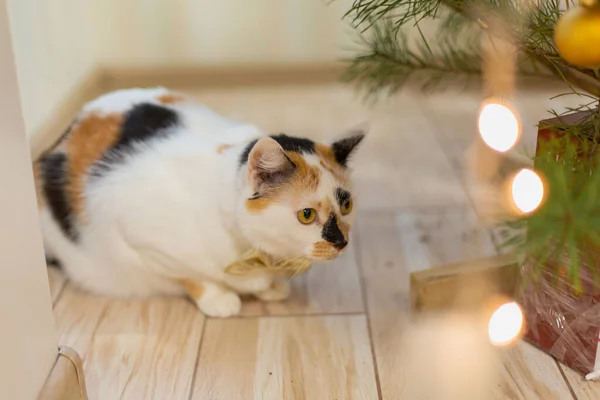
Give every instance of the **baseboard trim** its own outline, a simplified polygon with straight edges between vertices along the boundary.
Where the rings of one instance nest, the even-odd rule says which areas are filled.
[[[306,85],[338,82],[344,69],[344,64],[338,63],[316,64],[235,66],[218,66],[212,67],[187,65],[179,66],[153,67],[105,67],[106,85],[109,90],[133,86],[137,87],[162,86],[173,88],[222,88],[248,86],[291,85],[298,84]]]
[[[83,364],[81,359],[76,351],[68,347],[59,347],[58,357],[39,395],[38,400],[88,400],[87,393],[83,371]]]

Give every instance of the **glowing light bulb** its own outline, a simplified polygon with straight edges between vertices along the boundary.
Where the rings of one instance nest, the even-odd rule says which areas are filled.
[[[505,345],[511,343],[521,335],[524,322],[524,317],[521,309],[518,304],[514,302],[510,302],[502,305],[495,311],[490,319],[488,326],[488,334],[491,343],[495,345]]]
[[[527,169],[523,169],[513,177],[512,188],[512,198],[515,205],[518,209],[524,213],[528,213],[533,211],[541,204],[544,194],[544,189],[542,180],[534,171]]]
[[[511,109],[504,105],[490,102],[483,107],[480,113],[478,124],[480,134],[484,142],[493,149],[500,152],[505,152],[514,146],[518,139],[520,134],[520,124],[518,118]]]

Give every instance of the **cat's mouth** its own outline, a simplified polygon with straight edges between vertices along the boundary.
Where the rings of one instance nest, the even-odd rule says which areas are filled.
[[[319,241],[314,244],[311,251],[310,257],[315,261],[329,261],[333,260],[346,251],[347,246],[348,242],[344,242],[343,244],[336,244],[326,241]]]

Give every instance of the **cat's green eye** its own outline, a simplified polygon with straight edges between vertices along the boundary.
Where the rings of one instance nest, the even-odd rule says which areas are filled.
[[[300,210],[299,210],[297,214],[298,220],[303,224],[309,224],[315,220],[317,214],[315,209],[311,208],[305,208]]]
[[[352,199],[348,199],[342,204],[341,208],[341,212],[344,216],[345,215],[349,214],[352,210],[353,206],[353,202]]]

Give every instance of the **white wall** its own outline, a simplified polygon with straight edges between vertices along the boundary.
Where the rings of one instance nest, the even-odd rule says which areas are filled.
[[[348,24],[340,19],[353,0],[251,0],[104,0],[107,5],[103,19],[112,22],[104,24],[101,58],[104,63],[117,66],[187,64],[218,65],[248,63],[259,64],[272,63],[329,62],[338,59],[343,52],[342,48],[352,42]]]
[[[100,46],[96,26],[100,22],[96,19],[101,8],[101,0],[7,0],[11,22],[11,28],[26,127],[28,134],[38,129],[56,107],[96,65]]]
[[[6,10],[6,0],[0,0],[0,99],[0,181],[2,185],[0,192],[0,319],[2,328],[0,332],[0,398],[5,399],[36,399],[57,356],[56,334],[52,312],[52,305],[39,225],[29,149],[22,118]]]
[[[8,0],[9,9],[26,129],[29,134],[38,130],[60,103],[69,95],[82,79],[98,66],[132,67],[141,66],[262,64],[279,63],[325,63],[338,60],[348,53],[347,49],[355,44],[347,22],[340,19],[353,0],[176,0]]]

